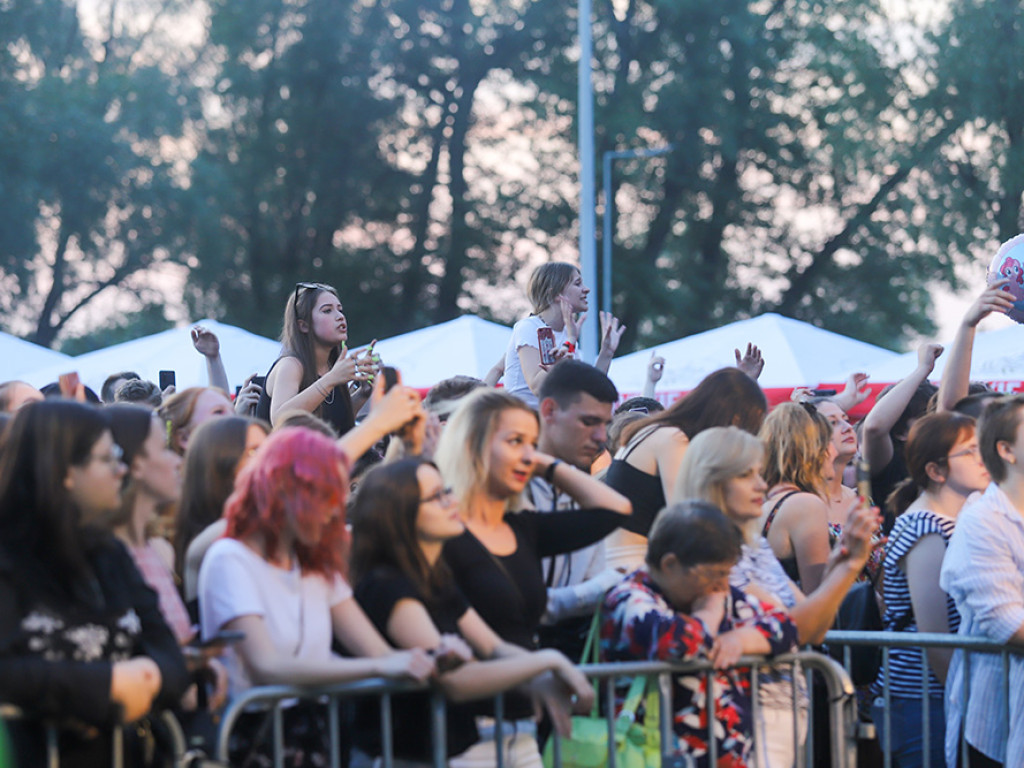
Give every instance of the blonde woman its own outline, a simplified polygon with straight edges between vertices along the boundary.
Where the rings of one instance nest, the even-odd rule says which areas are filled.
[[[768,542],[761,534],[760,519],[768,485],[762,476],[765,449],[757,438],[735,427],[713,427],[696,436],[683,460],[673,491],[673,503],[687,499],[700,499],[716,505],[741,531],[743,538],[740,559],[730,572],[730,584],[755,596],[763,602],[786,608],[797,627],[800,644],[821,643],[842,600],[862,569],[872,549],[872,535],[880,523],[878,510],[852,505],[845,537],[831,557],[819,587],[806,595],[787,575]],[[759,756],[758,764],[765,768],[777,768],[792,765],[794,759],[792,682],[788,674],[763,676],[760,697],[762,719],[755,725]],[[806,695],[801,692],[801,718],[799,725],[801,740],[806,732]]]
[[[554,346],[554,358],[575,357],[584,318],[589,306],[588,301],[589,288],[584,285],[580,271],[573,265],[562,262],[549,262],[535,269],[530,278],[527,292],[532,308],[531,314],[515,324],[512,336],[504,358],[504,384],[507,391],[536,409],[540,385],[547,373],[546,367],[542,362],[538,331],[542,329],[551,329]],[[603,372],[607,372],[624,330],[616,318],[607,313],[601,312],[601,346],[595,365]]]
[[[812,405],[784,403],[776,407],[765,420],[760,436],[765,448],[764,478],[768,485],[760,521],[763,533],[789,576],[806,593],[814,591],[821,583],[830,549],[829,510],[826,500],[826,468],[830,468],[834,455],[831,424]]]
[[[547,599],[540,558],[569,552],[597,542],[625,520],[632,510],[628,500],[588,474],[536,449],[539,427],[537,414],[519,398],[498,390],[482,388],[465,397],[449,421],[434,456],[446,484],[451,487],[465,531],[444,543],[443,554],[456,583],[470,604],[502,640],[532,651],[536,646],[535,636]],[[515,691],[506,696],[505,718],[515,724],[515,733],[503,738],[510,765],[539,765],[531,699]],[[554,515],[520,510],[523,490],[533,475],[541,476],[575,499],[581,508]],[[483,740],[493,731],[493,722],[485,719],[477,724]],[[489,702],[482,702],[478,713],[485,718],[493,714]],[[555,700],[548,703],[556,711],[566,703]]]

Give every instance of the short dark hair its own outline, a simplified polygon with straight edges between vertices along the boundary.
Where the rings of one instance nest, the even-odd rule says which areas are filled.
[[[423,402],[423,406],[428,412],[432,413],[445,422],[455,409],[460,399],[478,388],[487,386],[483,381],[474,377],[463,375],[457,375],[438,382],[428,390]]]
[[[538,393],[539,400],[551,398],[562,408],[568,407],[578,400],[581,394],[587,394],[602,403],[615,403],[618,399],[618,392],[613,382],[602,371],[591,365],[575,359],[565,359],[554,365],[543,380]]]
[[[959,413],[978,419],[988,403],[1003,396],[1003,394],[989,390],[986,391],[969,394],[957,401],[952,410]]]
[[[107,377],[101,387],[101,398],[104,403],[111,403],[115,401],[116,391],[113,385],[119,380],[133,380],[142,378],[138,373],[130,371],[121,371],[123,372],[114,373]]]
[[[627,399],[616,408],[614,413],[617,415],[626,412],[633,412],[642,415],[648,415],[660,412],[665,410],[665,406],[659,401],[650,397],[636,396]]]
[[[713,504],[704,500],[690,499],[666,507],[659,512],[649,533],[646,560],[648,566],[658,568],[664,556],[669,553],[674,554],[681,565],[687,567],[703,564],[734,563],[739,560],[743,539],[739,528],[731,521]]]
[[[978,421],[978,438],[982,459],[992,478],[997,483],[1003,482],[1007,476],[1006,464],[999,454],[997,446],[999,442],[1015,443],[1017,429],[1021,421],[1021,411],[1024,406],[1024,395],[1005,396],[989,402]]]
[[[157,408],[162,404],[162,392],[157,384],[151,381],[136,378],[125,381],[117,390],[114,396],[114,402],[121,403],[136,403]]]

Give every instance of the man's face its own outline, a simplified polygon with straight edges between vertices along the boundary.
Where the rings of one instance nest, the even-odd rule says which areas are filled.
[[[604,447],[607,437],[607,427],[612,417],[612,403],[604,403],[585,393],[581,393],[571,405],[562,410],[552,398],[545,399],[541,405],[542,425],[540,441],[540,449],[587,472]]]

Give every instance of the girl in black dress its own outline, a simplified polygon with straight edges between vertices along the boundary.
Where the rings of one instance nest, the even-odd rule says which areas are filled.
[[[448,422],[435,455],[443,479],[451,486],[465,531],[444,543],[443,556],[468,602],[504,641],[529,649],[537,648],[536,633],[548,601],[540,559],[592,545],[627,520],[632,508],[627,498],[583,472],[536,449],[539,427],[537,414],[519,399],[495,389],[481,389],[466,397]],[[581,508],[554,513],[521,510],[523,489],[534,475],[541,476],[575,499]],[[525,737],[526,745],[516,765],[532,765],[526,753],[537,754],[532,728],[533,708],[528,698],[513,692],[506,696],[505,716],[516,731],[508,736]],[[489,716],[488,707],[481,707],[481,712]]]
[[[352,570],[357,600],[386,639],[397,648],[431,648],[442,670],[455,666],[440,675],[440,683],[449,699],[447,730],[448,756],[463,755],[449,763],[455,766],[494,749],[493,741],[480,743],[471,708],[454,702],[489,697],[551,670],[564,691],[588,700],[593,690],[569,660],[556,650],[529,651],[501,640],[468,603],[441,558],[443,543],[463,533],[464,527],[450,489],[445,487],[434,464],[413,458],[377,467],[366,474],[350,514],[353,524]],[[432,757],[430,734],[423,724],[429,721],[427,693],[396,698],[394,712],[396,758],[425,763]],[[366,728],[357,728],[357,741],[367,754],[380,754],[373,721],[377,715],[375,707]]]

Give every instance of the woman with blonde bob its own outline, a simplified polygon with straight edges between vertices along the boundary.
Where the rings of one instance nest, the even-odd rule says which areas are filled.
[[[826,500],[826,470],[831,467],[833,457],[832,428],[827,419],[812,406],[793,403],[781,403],[768,415],[760,432],[760,438],[765,447],[764,478],[768,485],[761,521],[763,533],[789,577],[801,586],[805,594],[813,591],[821,583],[830,549],[829,509]]]
[[[540,559],[591,545],[622,523],[632,510],[628,500],[586,473],[535,449],[539,430],[538,415],[520,399],[496,389],[480,389],[466,396],[448,422],[434,457],[446,484],[450,486],[465,530],[445,542],[442,555],[469,604],[503,641],[531,650],[536,648],[535,634],[548,602]],[[533,707],[528,697],[514,691],[506,697],[506,718],[517,723],[515,738],[505,738],[519,765],[540,764],[533,736]],[[581,509],[552,513],[521,511],[521,494],[532,476],[540,475],[576,500]],[[483,740],[494,730],[491,720],[477,723]],[[556,717],[565,716],[565,703],[547,702]],[[484,702],[477,713],[491,716],[490,702]]]
[[[550,262],[536,268],[530,278],[527,293],[533,310],[530,315],[516,323],[504,359],[504,382],[506,390],[536,408],[541,384],[548,371],[542,362],[538,331],[548,327],[553,333],[555,358],[575,357],[583,322],[588,306],[589,289],[584,285],[580,271],[576,266],[562,262]],[[610,313],[601,312],[601,347],[594,365],[606,374],[624,329]]]
[[[744,538],[740,558],[730,574],[730,584],[758,597],[763,602],[785,606],[797,627],[800,644],[821,643],[842,600],[862,569],[872,549],[872,535],[880,523],[877,509],[860,506],[850,511],[844,538],[830,558],[819,588],[806,595],[786,574],[768,542],[760,533],[760,521],[767,484],[762,476],[765,449],[757,438],[735,427],[712,427],[695,438],[682,462],[673,493],[673,502],[689,499],[700,499],[715,504],[740,530]],[[783,673],[762,677],[761,698],[762,720],[756,724],[759,764],[771,768],[792,765],[794,757],[791,676]],[[805,713],[799,723],[801,738],[806,731]],[[806,696],[801,692],[802,710],[806,710]]]

